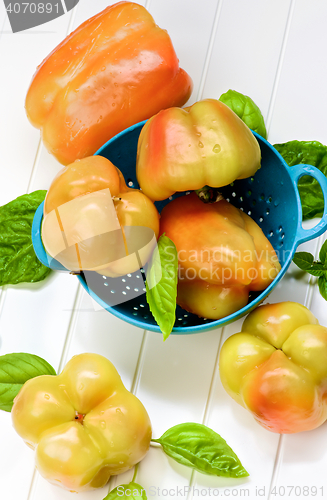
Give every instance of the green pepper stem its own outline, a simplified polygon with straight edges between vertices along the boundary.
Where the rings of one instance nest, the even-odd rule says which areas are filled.
[[[218,190],[218,188],[214,188],[206,185],[199,189],[195,191],[195,192],[199,198],[203,203],[207,203],[212,204],[210,203],[215,203],[225,198],[223,196]]]

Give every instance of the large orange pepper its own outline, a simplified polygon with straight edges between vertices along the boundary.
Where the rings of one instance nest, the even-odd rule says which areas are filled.
[[[203,202],[194,193],[176,198],[165,206],[161,213],[160,226],[160,233],[165,233],[175,244],[178,252],[179,272],[177,303],[185,309],[199,316],[214,319],[220,319],[238,310],[247,304],[249,292],[264,290],[273,280],[281,269],[276,253],[260,228],[248,215],[224,200],[209,204]]]
[[[192,81],[187,73],[179,67],[179,62],[167,32],[156,25],[152,17],[143,6],[130,2],[120,2],[109,7],[82,24],[57,47],[50,54],[37,69],[26,97],[26,111],[29,119],[33,125],[41,130],[43,140],[48,150],[63,164],[68,164],[78,159],[94,154],[105,142],[124,129],[153,115],[162,109],[173,106],[182,106],[188,99],[192,90]]]

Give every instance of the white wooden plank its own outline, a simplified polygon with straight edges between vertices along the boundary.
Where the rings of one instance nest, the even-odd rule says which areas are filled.
[[[178,0],[178,4],[175,0],[151,0],[149,10],[160,27],[166,29],[171,38],[174,47],[181,66],[191,76],[194,85],[192,94],[189,101],[189,104],[196,102],[199,90],[210,39],[212,32],[213,24],[218,4],[218,0],[207,0],[201,3],[201,8],[199,8],[199,0]]]
[[[1,348],[0,355],[12,352],[27,352],[39,355],[45,359],[57,369],[61,355],[73,306],[78,281],[72,276],[61,273],[53,274],[46,282],[33,285],[19,285],[7,288],[6,298],[0,322]],[[6,469],[10,463],[10,473],[3,474],[5,468],[1,468],[1,492],[9,498],[17,499],[29,491],[31,475],[34,469],[34,461],[29,449],[25,450],[26,446],[20,438],[16,437],[11,425],[10,415],[1,414],[1,437],[2,449],[10,449]],[[1,462],[7,460],[7,454],[1,454]],[[15,480],[19,475],[20,481]],[[19,457],[18,461],[13,459]],[[25,471],[22,475],[21,470]]]
[[[179,423],[190,421],[198,422],[202,420],[216,357],[221,331],[215,330],[208,332],[191,335],[178,335],[170,336],[168,340],[163,342],[161,335],[150,332],[146,345],[144,363],[137,395],[149,411],[155,437],[159,437],[170,427]]]
[[[106,357],[114,364],[121,376],[124,384],[129,391],[131,389],[144,331],[125,322],[117,318],[105,310],[95,307],[89,295],[83,291],[83,297],[79,308],[75,326],[65,358],[65,364],[73,355],[85,352],[95,352]]]
[[[275,491],[280,497],[284,491],[287,498],[304,500],[307,498],[325,498],[326,494],[326,480],[322,472],[325,468],[327,463],[327,454],[326,447],[327,443],[326,428],[324,424],[315,430],[298,434],[283,435],[283,441],[282,452],[280,458],[277,481],[273,484],[272,493],[272,498],[275,498]]]
[[[0,476],[1,482],[1,493],[4,498],[15,500],[27,496],[34,471],[34,453],[23,441],[14,430],[12,426],[10,413],[0,411],[1,441],[0,468],[1,472]]]
[[[207,476],[196,472],[194,482],[191,486],[200,490],[207,490],[207,497],[209,488],[219,491],[220,496],[231,496],[230,490],[234,491],[233,496],[245,496],[249,498],[256,498],[256,489],[269,486],[279,435],[269,433],[257,424],[249,413],[230,398],[225,391],[220,381],[219,374],[217,373],[212,399],[212,404],[205,423],[224,438],[238,456],[250,476],[242,479],[235,479]],[[240,330],[241,322],[237,322],[231,330],[235,333]],[[189,498],[197,498],[196,492]],[[246,489],[246,493],[241,492]]]
[[[171,336],[164,344],[161,336],[150,332],[145,349],[144,362],[138,389],[136,393],[145,406],[150,416],[153,428],[153,436],[157,438],[174,425],[185,422],[201,422],[203,418],[212,375],[216,360],[221,331],[216,330],[209,332],[189,336],[179,335]],[[187,486],[190,478],[190,472],[179,466],[172,465],[172,461],[164,460],[159,451],[154,449],[147,463],[152,462],[148,475],[144,465],[141,476],[143,486],[147,489],[155,485],[161,489],[168,487],[173,488]]]
[[[3,118],[0,123],[1,133],[1,148],[2,160],[0,168],[1,174],[5,181],[1,183],[0,192],[1,203],[5,203],[26,192],[30,178],[39,142],[39,131],[33,128],[25,116],[24,103],[25,95],[33,73],[40,62],[66,34],[70,17],[68,14],[36,29],[20,33],[12,34],[7,20],[5,30],[0,42],[0,62],[3,68],[8,68],[5,78],[1,79],[0,104]],[[1,335],[1,354],[18,351],[33,352],[45,358],[57,369],[61,355],[77,288],[77,280],[70,276],[57,273],[48,278],[45,282],[33,285],[19,285],[15,287],[7,287],[0,323]],[[1,441],[4,447],[11,450],[6,465],[0,468],[5,474],[1,474],[2,492],[7,498],[17,498],[28,495],[34,466],[33,454],[12,429],[9,415],[0,415],[5,424],[1,427]],[[48,182],[40,182],[35,188],[48,188]],[[33,190],[33,181],[29,187]],[[10,472],[6,469],[10,464]],[[18,476],[21,481],[15,481]]]
[[[1,2],[0,5],[0,39],[1,37],[1,33],[4,28],[4,23],[7,15],[6,12],[5,7],[3,2]]]
[[[0,127],[1,162],[0,171],[2,181],[0,185],[0,203],[4,204],[26,192],[35,158],[40,136],[39,131],[30,124],[26,116],[24,106],[26,93],[33,74],[37,66],[42,60],[65,36],[67,31],[70,15],[68,14],[39,27],[37,31],[31,30],[13,34],[7,19],[0,42],[0,67],[4,69],[0,83],[0,110],[1,114]]]
[[[312,297],[311,302],[310,309],[314,315],[318,318],[320,324],[327,327],[327,312],[326,301],[321,295],[319,291],[318,284],[317,282],[318,278],[313,278],[313,276],[311,280],[312,284],[311,286],[312,290]],[[321,238],[317,242],[317,249],[315,255],[315,260],[319,260],[319,251],[322,245],[326,239],[326,234],[323,234]]]
[[[13,287],[8,287],[5,305],[0,322],[2,344],[1,345],[1,353],[17,352],[18,347],[21,352],[31,352],[45,358],[49,362],[57,369],[63,347],[65,337],[73,308],[78,282],[76,278],[66,273],[53,273],[43,282],[32,284],[20,284]]]
[[[290,4],[290,0],[263,1],[259,0],[250,0],[243,2],[236,0],[231,0],[223,2],[219,19],[217,34],[214,43],[212,55],[204,88],[203,97],[209,97],[218,98],[230,88],[250,96],[260,108],[263,114],[267,115],[277,67]]]
[[[327,144],[327,131],[324,117],[327,110],[327,105],[323,97],[325,90],[324,84],[327,76],[326,67],[322,62],[323,56],[323,48],[327,42],[327,36],[324,27],[324,21],[327,15],[327,4],[322,1],[316,1],[310,7],[304,0],[298,0],[295,5],[276,96],[276,100],[271,125],[271,136],[275,142],[283,142],[294,139],[301,140],[317,140]],[[279,458],[276,480],[273,485],[279,495],[285,490],[288,497],[292,499],[299,498],[313,497],[314,488],[317,487],[317,498],[322,497],[322,491],[318,489],[326,484],[319,471],[325,468],[327,463],[326,446],[323,427],[313,431],[294,435],[287,435],[283,436],[282,452]],[[311,308],[321,324],[327,325],[326,308],[326,303],[319,295],[317,287],[315,286]],[[313,242],[312,247],[317,243]]]
[[[291,140],[317,140],[327,145],[327,130],[325,120],[327,109],[327,103],[325,97],[325,84],[327,77],[327,70],[324,55],[324,48],[327,42],[327,34],[324,26],[327,6],[325,0],[316,0],[310,5],[303,0],[297,0],[296,2],[281,71],[272,118],[270,137],[272,143],[285,142]]]
[[[48,482],[38,474],[36,474],[30,496],[32,500],[40,498],[44,499],[46,494],[47,500],[72,500],[73,493],[58,486],[53,485]],[[82,492],[78,493],[78,497],[75,492],[75,495],[80,500],[103,500],[108,493],[108,486],[83,493]]]

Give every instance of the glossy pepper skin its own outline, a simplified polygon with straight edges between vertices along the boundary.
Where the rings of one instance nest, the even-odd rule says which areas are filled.
[[[179,272],[177,303],[185,309],[199,316],[214,319],[220,319],[238,310],[246,304],[250,290],[264,290],[278,274],[280,267],[275,251],[257,224],[243,212],[224,200],[209,204],[203,203],[194,193],[176,198],[167,204],[161,212],[160,227],[160,234],[165,233],[175,244],[178,252]]]
[[[229,184],[237,179],[247,178],[254,174],[260,167],[261,155],[259,144],[248,127],[244,123],[228,106],[215,99],[206,99],[196,103],[192,106],[184,109],[172,108],[162,111],[148,120],[141,132],[138,144],[136,173],[139,184],[145,194],[155,201],[166,199],[176,192],[180,192],[199,189],[206,185],[213,187],[221,187]]]
[[[179,63],[170,38],[166,31],[158,27],[151,16],[143,6],[130,2],[120,2],[107,8],[81,25],[50,53],[37,69],[28,91],[26,99],[26,112],[31,123],[41,130],[43,141],[47,148],[62,164],[67,165],[74,161],[94,154],[103,144],[122,130],[151,116],[164,108],[183,105],[188,99],[192,90],[192,81],[186,72],[179,68]]]
[[[311,430],[323,424],[327,418],[326,396],[327,392],[327,328],[319,325],[318,321],[308,309],[298,303],[290,302],[262,305],[249,314],[243,324],[241,332],[233,335],[225,341],[221,351],[219,364],[221,381],[225,389],[233,399],[251,412],[257,422],[270,431],[281,433],[293,433]]]
[[[95,354],[82,354],[73,357],[58,376],[45,375],[34,378],[26,382],[15,399],[12,411],[12,419],[14,428],[27,444],[35,450],[37,469],[42,476],[52,483],[72,491],[83,491],[104,486],[112,475],[116,475],[130,469],[144,457],[148,450],[151,437],[151,424],[147,413],[142,403],[123,386],[120,376],[112,363],[102,356]]]
[[[44,206],[44,217],[42,227],[42,238],[45,248],[49,254],[63,264],[67,269],[78,272],[82,270],[92,270],[109,277],[115,277],[136,271],[145,264],[151,255],[159,233],[159,214],[153,203],[141,191],[127,187],[123,175],[108,159],[100,156],[92,156],[77,161],[63,168],[54,179],[47,193]]]

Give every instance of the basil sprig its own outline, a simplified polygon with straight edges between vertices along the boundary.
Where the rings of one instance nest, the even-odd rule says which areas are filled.
[[[14,399],[25,382],[30,379],[42,375],[57,375],[54,369],[48,362],[36,355],[25,353],[13,353],[0,356],[0,409],[6,411],[10,412],[12,408]]]
[[[45,197],[46,191],[40,190],[19,197],[0,208],[0,286],[8,284],[15,284],[23,282],[37,282],[43,280],[50,273],[50,269],[44,266],[37,258],[34,251],[32,242],[31,233],[32,224],[35,212],[38,207]]]
[[[175,426],[169,429],[158,439],[151,439],[152,442],[160,444],[163,450],[166,454],[177,462],[185,466],[190,467],[204,474],[234,478],[241,478],[249,476],[248,472],[244,468],[239,459],[223,438],[218,434],[204,425],[196,423],[184,423]],[[147,500],[146,491],[142,486],[134,482],[135,474],[132,480],[129,484],[122,484],[111,491],[103,500],[115,500],[122,497],[125,498]]]
[[[298,252],[294,254],[293,262],[302,270],[308,273],[313,276],[318,277],[318,285],[320,293],[325,300],[327,300],[327,239],[322,246],[319,253],[319,261],[314,261],[314,257],[311,253],[307,252]]]
[[[266,139],[267,137],[267,133],[263,116],[258,106],[254,102],[251,98],[236,91],[230,89],[225,93],[220,96],[219,100],[225,104],[236,113],[239,117],[248,127],[256,132],[261,136]]]
[[[163,333],[163,339],[166,340],[170,334],[175,323],[176,311],[177,284],[178,274],[178,259],[176,247],[172,240],[163,234],[158,240],[156,248],[153,253],[146,276],[146,299],[149,305],[150,310]]]
[[[121,498],[128,498],[131,500],[147,500],[146,492],[144,488],[140,485],[132,481],[131,483],[125,484],[120,485],[112,490],[103,500],[115,500]]]
[[[242,465],[239,459],[223,438],[211,429],[202,424],[194,423],[184,423],[175,426],[166,431],[159,439],[152,439],[153,442],[160,443],[165,453],[179,463],[192,468],[202,473],[219,476],[238,478],[245,477],[249,475]]]
[[[290,167],[299,164],[308,164],[318,168],[327,177],[327,146],[324,145],[317,141],[291,141],[286,143],[276,144],[274,146]],[[306,175],[300,178],[298,182],[298,187],[302,206],[303,220],[309,219],[322,216],[324,209],[324,196],[319,183],[314,177]]]

